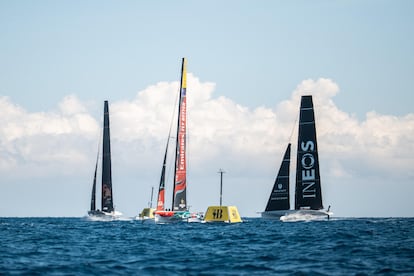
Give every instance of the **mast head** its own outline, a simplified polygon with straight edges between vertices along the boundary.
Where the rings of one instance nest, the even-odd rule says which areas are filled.
[[[182,60],[182,70],[181,83],[181,87],[182,89],[186,89],[187,83],[187,61],[185,57],[183,57]]]

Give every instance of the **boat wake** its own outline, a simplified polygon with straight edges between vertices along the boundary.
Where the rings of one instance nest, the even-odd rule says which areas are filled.
[[[296,212],[285,215],[280,217],[280,221],[287,222],[301,222],[306,221],[304,222],[311,221],[323,221],[331,219],[329,218],[334,214],[331,212],[325,212],[325,211],[318,213],[313,212],[311,213],[304,212],[298,211],[300,212]]]
[[[120,212],[116,211],[113,213],[107,214],[91,215],[85,216],[86,220],[93,221],[130,221],[134,219],[130,217],[126,217]]]
[[[93,221],[107,222],[110,221],[132,221],[133,219],[129,217],[113,217],[109,216],[105,217],[89,216],[85,216],[86,220]]]

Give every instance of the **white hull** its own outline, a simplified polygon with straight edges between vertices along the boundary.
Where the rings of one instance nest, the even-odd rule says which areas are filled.
[[[204,213],[200,213],[202,212],[198,213],[193,213],[187,218],[187,222],[190,223],[203,223],[204,221]]]
[[[193,213],[185,212],[181,214],[175,214],[171,216],[164,216],[157,214],[155,214],[155,218],[154,219],[155,223],[163,224],[172,223],[184,222],[193,223],[199,223],[203,222],[203,214],[201,213]]]
[[[88,218],[91,220],[103,221],[107,221],[116,220],[122,218],[122,213],[117,211],[110,212],[96,211],[89,211],[88,214]]]
[[[293,212],[295,212],[295,210],[280,210],[276,211],[269,211],[261,212],[261,216],[262,218],[271,219],[275,219],[279,220],[280,218],[280,217],[288,215]]]
[[[303,221],[314,220],[329,219],[333,214],[332,212],[325,210],[280,210],[276,211],[269,211],[261,212],[261,217],[263,218],[270,219],[274,219],[284,221]]]
[[[280,217],[280,220],[286,222],[303,221],[324,220],[329,220],[333,213],[329,211],[325,210],[294,210],[288,214],[284,215]]]
[[[170,223],[187,222],[187,218],[183,218],[175,216],[161,216],[157,214],[155,214],[155,218],[154,219],[155,223],[164,224]]]

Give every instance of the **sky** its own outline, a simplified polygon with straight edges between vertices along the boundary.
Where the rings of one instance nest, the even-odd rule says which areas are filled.
[[[165,146],[179,86],[181,57],[188,58],[188,201],[193,211],[205,211],[208,205],[219,204],[220,167],[224,170],[223,204],[237,206],[242,216],[257,216],[265,207],[287,143],[292,142],[295,154],[300,95],[310,94],[314,97],[324,205],[341,217],[365,217],[414,216],[414,204],[411,197],[414,193],[414,121],[412,77],[414,72],[414,3],[410,1],[258,1],[130,1],[0,1],[0,175],[0,216],[84,216],[89,208],[92,179],[102,126],[103,100],[110,101],[113,190],[116,209],[128,216],[135,216],[150,202],[151,186],[157,190]],[[171,199],[172,173],[170,168],[167,182],[167,204]]]

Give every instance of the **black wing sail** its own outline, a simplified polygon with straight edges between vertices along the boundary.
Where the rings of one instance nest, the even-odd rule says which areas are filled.
[[[301,101],[299,125],[298,138],[297,163],[296,174],[295,205],[296,210],[307,208],[315,210],[323,209],[320,179],[320,175],[318,151],[317,144],[314,112],[313,105],[312,96],[302,96]]]
[[[111,168],[111,158],[110,135],[109,112],[108,101],[105,101],[104,108],[104,118],[103,141],[103,147],[102,170],[102,211],[108,212],[112,212],[114,210],[113,205],[112,183]]]
[[[266,207],[265,211],[288,210],[290,209],[289,196],[289,176],[290,158],[291,144],[289,143],[286,150],[276,179],[270,196]]]
[[[168,148],[168,144],[170,137],[170,133],[168,137],[168,138],[165,152],[163,162],[160,179],[159,186],[158,196],[157,205],[157,210],[162,211],[160,210],[164,210],[165,206],[165,177],[167,158]]]

